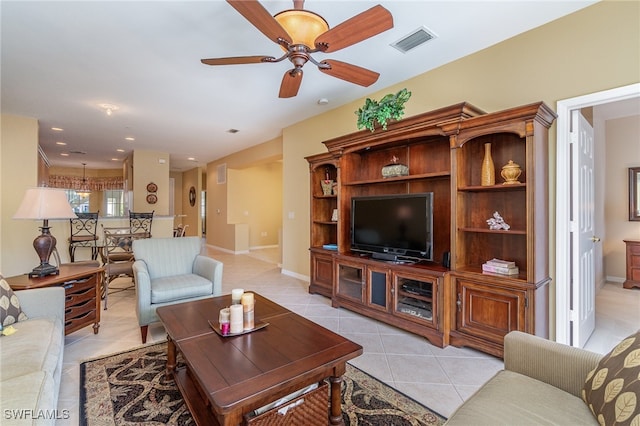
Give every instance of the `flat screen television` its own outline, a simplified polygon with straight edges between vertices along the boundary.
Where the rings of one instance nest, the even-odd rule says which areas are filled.
[[[426,193],[406,194],[387,196],[352,197],[351,210],[351,250],[359,252],[371,253],[373,258],[388,260],[416,259],[421,260],[433,260],[433,239],[432,235],[433,219],[433,193]]]

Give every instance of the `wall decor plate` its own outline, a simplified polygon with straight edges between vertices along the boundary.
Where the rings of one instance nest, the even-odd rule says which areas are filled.
[[[154,194],[148,194],[146,197],[146,199],[147,203],[151,204],[155,204],[157,201],[157,196]]]
[[[153,193],[157,192],[158,188],[156,184],[152,182],[148,184],[147,187],[146,186],[148,192]]]

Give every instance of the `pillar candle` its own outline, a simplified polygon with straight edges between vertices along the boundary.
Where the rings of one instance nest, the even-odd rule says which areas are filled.
[[[233,305],[237,304],[241,304],[241,299],[244,292],[244,290],[242,289],[232,289],[232,293],[231,291],[232,297],[232,303]]]
[[[230,306],[230,333],[234,334],[237,333],[241,333],[243,330],[243,309],[242,305],[234,305]]]
[[[241,299],[243,310],[243,315],[244,313],[243,320],[244,330],[251,330],[255,327],[254,320],[254,293],[244,293]]]
[[[219,323],[221,324],[230,322],[230,309],[228,308],[224,308],[220,310],[219,317]]]

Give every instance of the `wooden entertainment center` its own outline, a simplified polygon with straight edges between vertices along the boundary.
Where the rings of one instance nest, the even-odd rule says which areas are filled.
[[[309,291],[331,297],[333,307],[344,307],[423,336],[436,346],[469,346],[497,356],[503,356],[503,336],[513,329],[548,337],[548,285],[550,281],[548,262],[548,130],[557,115],[542,102],[488,114],[468,103],[461,103],[394,122],[386,130],[362,131],[323,142],[329,152],[306,157],[310,167],[311,200],[310,247],[311,276]],[[351,250],[351,202],[353,197],[422,193],[433,192],[433,261],[406,262],[377,260]],[[514,261],[519,270],[517,276],[483,272],[482,264],[494,258]],[[482,165],[486,148],[490,150],[495,169],[495,184],[482,185]],[[409,168],[409,175],[383,178],[381,170],[394,157]],[[517,183],[505,184],[500,171],[512,159],[522,170]],[[507,230],[490,230],[487,221],[497,211],[511,227]]]

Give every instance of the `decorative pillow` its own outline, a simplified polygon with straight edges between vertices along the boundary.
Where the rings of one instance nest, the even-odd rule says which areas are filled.
[[[609,353],[602,358],[596,368],[588,374],[585,385],[582,391],[582,397],[598,421],[602,425],[640,425],[640,330],[621,342]]]
[[[22,311],[18,298],[4,278],[0,277],[0,323],[4,327],[19,321],[26,320],[27,318],[26,314]]]

